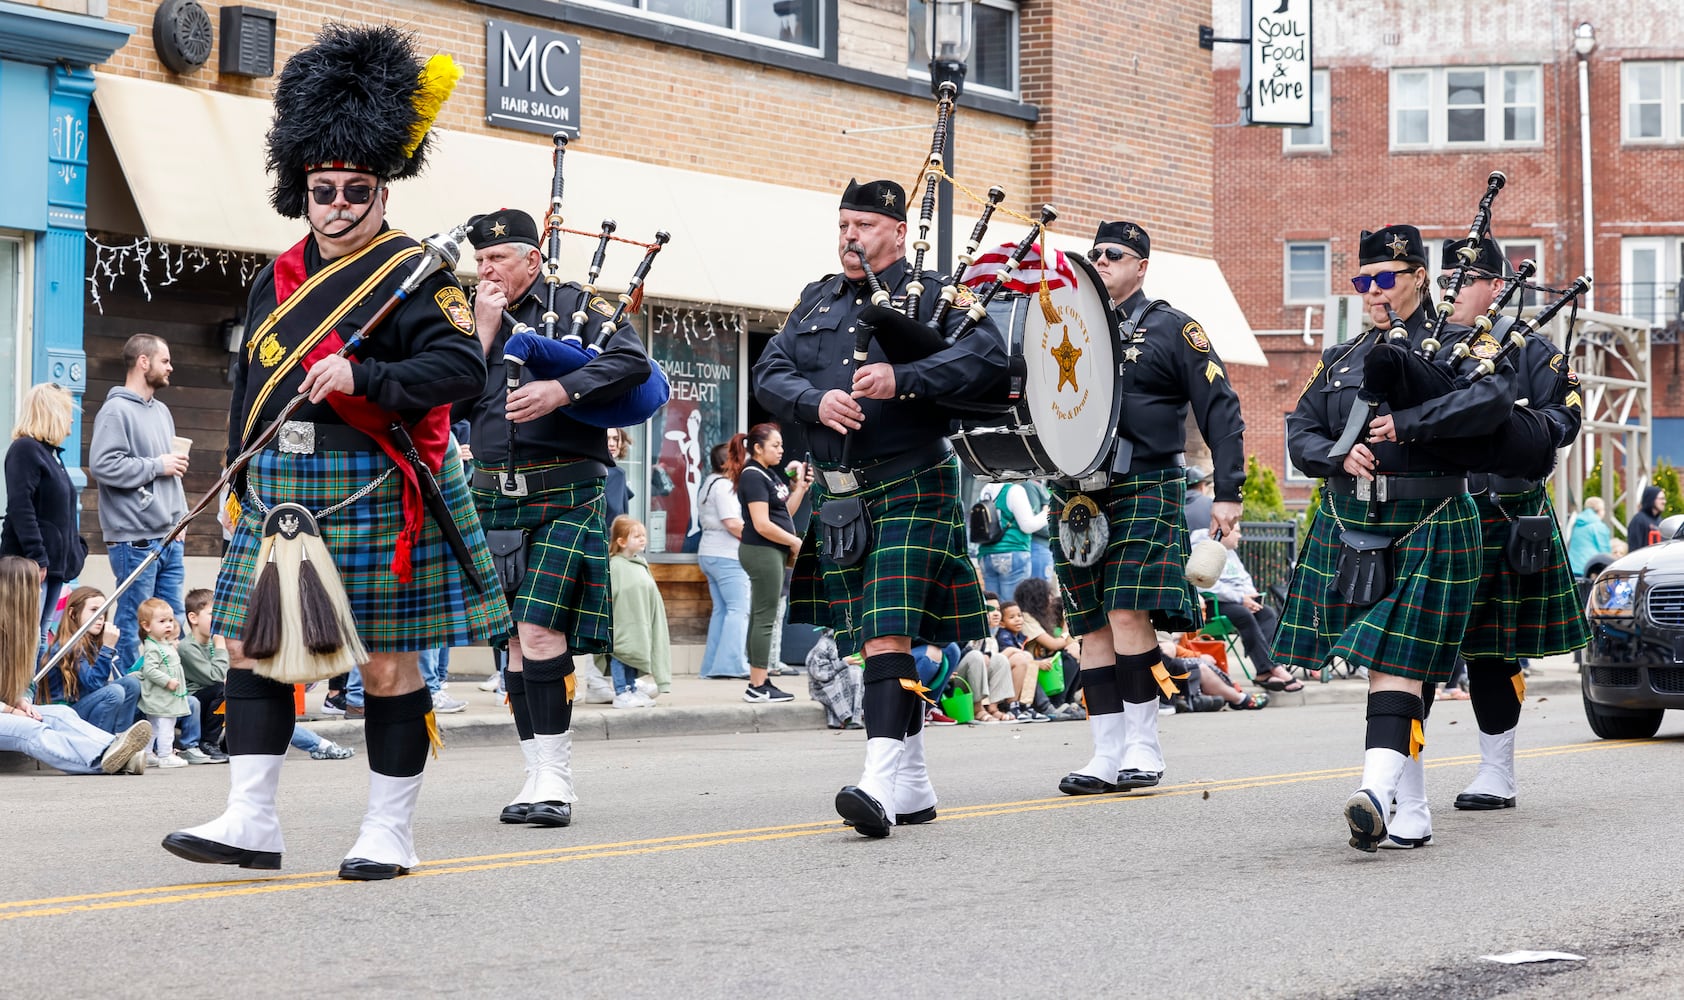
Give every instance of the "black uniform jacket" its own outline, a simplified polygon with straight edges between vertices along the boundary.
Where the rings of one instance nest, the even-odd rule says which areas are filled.
[[[1466,472],[1468,466],[1451,461],[1449,448],[1434,449],[1430,454],[1410,447],[1411,442],[1426,442],[1491,433],[1505,423],[1515,398],[1513,364],[1505,361],[1494,374],[1418,405],[1397,409],[1382,402],[1375,415],[1392,414],[1399,442],[1368,442],[1377,462],[1378,474]],[[1350,410],[1357,404],[1367,353],[1386,336],[1386,332],[1374,327],[1352,341],[1327,348],[1307,382],[1295,409],[1287,418],[1287,448],[1295,467],[1315,478],[1343,473],[1343,457],[1334,460],[1327,455],[1344,430]],[[1480,358],[1495,354],[1499,344],[1487,333],[1472,343],[1472,356],[1463,360],[1460,371],[1470,371]],[[1404,320],[1413,346],[1425,340],[1426,309],[1418,309]],[[1440,339],[1452,344],[1467,328],[1449,326]],[[1440,359],[1449,357],[1449,347],[1440,351]]]
[[[411,425],[432,409],[475,396],[485,377],[485,364],[465,295],[453,274],[442,270],[431,275],[373,331],[354,355],[352,393],[395,412]],[[252,340],[245,345],[232,371],[233,384],[228,460],[239,453],[250,404],[276,371],[273,367],[291,346],[255,336],[265,320],[277,307],[273,262],[258,273],[248,298],[246,326]],[[342,337],[361,327],[414,269],[406,262],[370,291],[336,328]],[[266,398],[253,429],[255,434],[277,417],[298,390],[307,370],[295,363]],[[316,404],[305,402],[291,419],[327,424],[345,423],[326,401]],[[305,273],[313,275],[325,265],[312,235],[304,248]],[[398,236],[409,246],[418,245],[408,237]]]
[[[1212,453],[1216,501],[1239,502],[1245,477],[1244,426],[1238,398],[1227,378],[1225,367],[1199,324],[1186,314],[1165,304],[1150,310],[1133,336],[1124,332],[1118,351],[1122,404],[1119,434],[1132,444],[1132,470],[1161,469],[1176,463],[1185,446],[1185,422],[1189,406]],[[1151,300],[1139,289],[1116,308],[1120,325]]]
[[[819,402],[834,387],[850,391],[856,366],[851,362],[860,314],[871,301],[867,286],[840,275],[831,275],[806,287],[780,332],[773,338],[754,368],[756,397],[779,421],[797,421],[813,428],[809,439],[814,459],[822,465],[837,466],[842,460],[843,436],[819,424]],[[917,362],[894,366],[896,397],[888,400],[858,399],[865,416],[847,460],[856,467],[889,458],[933,444],[946,435],[951,414],[940,406],[942,400],[968,399],[1002,379],[1008,363],[1002,336],[990,317],[986,317],[954,344]],[[912,269],[904,257],[878,274],[895,308],[902,308]],[[925,271],[918,320],[931,318],[942,287],[939,275]],[[955,306],[944,319],[943,332],[952,337],[965,316],[964,310]],[[866,363],[887,363],[886,356],[874,339]]]
[[[1558,449],[1566,446],[1576,439],[1581,429],[1583,404],[1581,384],[1577,375],[1568,365],[1564,353],[1547,338],[1537,333],[1528,333],[1525,346],[1516,358],[1515,393],[1517,401],[1526,399],[1528,407],[1544,416],[1552,428],[1552,445]],[[1499,341],[1505,341],[1514,318],[1505,316],[1492,332]]]
[[[556,380],[566,389],[571,403],[606,402],[625,394],[640,385],[650,374],[649,358],[630,321],[621,323],[595,359]],[[460,407],[453,417],[470,420],[470,441],[475,462],[491,468],[507,468],[511,426],[505,415],[506,392],[503,349],[512,334],[512,325],[505,319],[491,345],[483,388],[465,414]],[[570,459],[591,459],[613,466],[607,447],[606,430],[575,421],[564,406],[536,420],[513,426],[516,466]],[[507,310],[518,319],[542,333],[545,286],[540,275],[520,297],[511,300]],[[558,288],[556,302],[558,337],[571,329],[571,316],[587,298],[583,288],[569,281]],[[613,315],[615,307],[601,296],[591,296],[584,311],[589,314],[583,339],[588,344],[601,324]]]

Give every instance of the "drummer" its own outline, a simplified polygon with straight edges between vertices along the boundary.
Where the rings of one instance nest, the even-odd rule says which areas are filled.
[[[1208,527],[1212,532],[1232,530],[1239,518],[1245,470],[1240,404],[1206,332],[1194,318],[1143,292],[1151,239],[1140,224],[1102,221],[1088,255],[1100,275],[1120,326],[1117,391],[1121,397],[1121,419],[1107,483],[1094,491],[1053,487],[1054,518],[1062,522],[1053,543],[1056,574],[1064,591],[1070,631],[1081,636],[1081,677],[1094,744],[1092,760],[1060,781],[1059,790],[1075,796],[1155,786],[1161,780],[1164,765],[1157,734],[1159,692],[1174,690],[1161,663],[1155,629],[1177,632],[1195,629],[1204,621],[1200,598],[1184,577],[1189,545],[1185,518],[1185,424],[1189,406],[1213,455],[1215,490]],[[1107,531],[1109,539],[1088,558],[1067,543],[1078,533]],[[1098,511],[1082,530],[1082,511]]]

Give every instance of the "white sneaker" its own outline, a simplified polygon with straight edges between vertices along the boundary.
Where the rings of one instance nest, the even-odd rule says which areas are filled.
[[[168,756],[161,758],[156,766],[161,769],[182,768],[190,766],[188,761],[184,759],[179,755],[173,753]]]
[[[654,701],[636,690],[626,690],[615,695],[612,703],[614,708],[621,709],[648,708],[654,706]]]
[[[652,702],[659,696],[659,689],[657,683],[647,675],[640,675],[635,680],[636,691]]]
[[[501,679],[499,674],[494,674],[478,685],[478,689],[483,692],[495,692],[499,690],[501,686]]]
[[[149,767],[156,767],[160,766],[160,761],[157,755],[150,751],[145,752],[145,764]]]
[[[213,759],[196,746],[183,749],[177,752],[176,756],[190,764],[208,764],[213,763]]]
[[[442,691],[432,694],[432,706],[435,714],[451,714],[463,712],[467,707],[467,703],[450,697]]]

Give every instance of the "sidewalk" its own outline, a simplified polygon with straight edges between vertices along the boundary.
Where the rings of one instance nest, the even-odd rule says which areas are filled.
[[[797,696],[794,701],[776,705],[743,703],[744,682],[675,675],[670,693],[661,695],[653,708],[620,710],[607,705],[576,702],[572,727],[576,740],[630,739],[823,729],[825,721],[822,707],[809,699],[805,674],[774,678],[778,686]],[[467,746],[514,743],[513,723],[501,696],[477,690],[478,678],[453,675],[447,693],[469,704],[465,712],[437,717],[446,745]],[[1272,694],[1268,711],[1307,705],[1360,704],[1367,700],[1367,682],[1355,679],[1338,679],[1325,683],[1307,682],[1301,692]],[[1536,661],[1527,683],[1528,701],[1545,697],[1578,699],[1579,678],[1571,655]],[[320,686],[308,696],[306,725],[334,742],[354,746],[362,745],[362,723],[319,715],[323,690]],[[1165,725],[1178,724],[1166,717]],[[1258,690],[1247,683],[1244,690]]]

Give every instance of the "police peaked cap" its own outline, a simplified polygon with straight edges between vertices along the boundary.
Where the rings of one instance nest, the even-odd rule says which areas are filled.
[[[891,180],[877,180],[862,184],[851,178],[842,196],[839,208],[883,215],[900,222],[906,222],[906,195],[902,186]]]
[[[276,179],[270,202],[281,215],[296,219],[306,213],[307,173],[316,170],[339,169],[370,173],[383,181],[401,180],[418,174],[424,165],[432,116],[417,99],[422,87],[423,61],[414,53],[410,35],[386,24],[364,28],[329,22],[312,44],[287,59],[274,91],[274,121],[267,135],[267,166]]]
[[[476,250],[503,244],[518,244],[528,248],[538,248],[540,240],[539,229],[531,216],[520,210],[500,209],[495,212],[479,215],[470,220],[468,236]]]
[[[1093,241],[1094,245],[1115,243],[1125,246],[1142,258],[1148,258],[1150,253],[1150,238],[1145,229],[1137,224],[1125,221],[1109,222],[1102,221],[1099,225]]]
[[[1400,262],[1425,267],[1428,260],[1424,242],[1417,228],[1409,225],[1391,225],[1376,231],[1362,230],[1359,241],[1359,264],[1364,265],[1379,263]]]
[[[1501,278],[1508,272],[1507,260],[1498,243],[1490,237],[1485,237],[1476,244],[1479,252],[1470,265],[1470,273],[1483,277]],[[1443,242],[1441,261],[1441,268],[1448,272],[1458,267],[1462,262],[1457,252],[1470,245],[1470,241],[1464,238],[1453,240],[1448,239]]]

